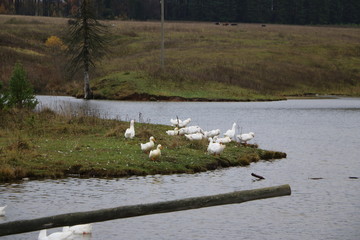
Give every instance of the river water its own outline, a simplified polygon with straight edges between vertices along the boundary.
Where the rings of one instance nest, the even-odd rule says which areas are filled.
[[[351,240],[360,239],[360,98],[347,98],[304,100],[293,100],[274,102],[155,102],[87,101],[66,97],[39,96],[40,108],[47,107],[63,113],[92,113],[103,117],[163,124],[170,124],[169,120],[177,116],[181,119],[192,117],[192,125],[198,125],[207,130],[218,128],[223,132],[230,128],[235,121],[239,132],[256,132],[254,142],[264,149],[287,152],[287,158],[270,162],[259,162],[246,167],[236,167],[190,175],[185,174],[122,178],[116,179],[83,179],[71,178],[58,180],[26,181],[18,183],[0,185],[0,205],[8,204],[6,217],[0,218],[0,223],[10,221],[40,217],[70,212],[85,211],[119,206],[170,200],[287,184],[292,188],[292,196],[253,201],[241,204],[230,205],[109,221],[94,224],[92,236],[78,238],[95,240],[144,239],[280,239],[334,239]],[[37,239],[38,232],[1,237],[0,239]],[[265,180],[257,181],[251,176],[252,172],[265,176]],[[47,232],[59,231],[58,227]]]

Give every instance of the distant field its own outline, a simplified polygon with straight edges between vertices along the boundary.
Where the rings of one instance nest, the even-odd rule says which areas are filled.
[[[169,90],[160,91],[162,86],[174,86],[184,91],[178,94],[189,95],[189,91],[203,86],[202,92],[206,92],[206,88],[219,88],[219,84],[223,87],[235,86],[254,95],[302,95],[306,93],[360,95],[360,28],[320,26],[307,26],[240,24],[229,26],[216,25],[212,23],[165,22],[165,71],[160,71],[160,22],[105,21],[110,33],[111,44],[109,56],[102,60],[91,74],[94,83],[98,84],[101,79],[119,79],[127,72],[141,73],[145,78],[157,83],[158,95]],[[53,35],[61,37],[67,25],[67,19],[58,18],[0,15],[0,80],[6,83],[10,77],[12,68],[16,61],[22,61],[38,93],[56,94],[75,93],[70,89],[82,89],[82,75],[70,76],[63,70],[66,60],[62,52],[45,46],[46,39]],[[142,88],[143,93],[154,91],[149,84],[148,89]],[[195,91],[191,96],[200,96]]]

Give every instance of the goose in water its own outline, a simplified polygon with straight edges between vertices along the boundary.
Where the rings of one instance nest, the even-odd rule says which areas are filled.
[[[135,134],[134,124],[134,120],[131,120],[130,123],[130,127],[126,129],[125,134],[124,133],[125,138],[130,138],[130,139],[134,138]]]
[[[68,240],[72,234],[72,232],[71,231],[63,232],[56,232],[51,234],[47,236],[47,231],[48,230],[44,229],[40,231],[38,238],[38,240]]]
[[[5,206],[1,206],[0,209],[0,216],[5,216],[5,209],[7,206],[6,204]]]
[[[68,227],[63,227],[63,232],[67,232],[68,231],[72,232],[72,234],[81,235],[87,234],[91,234],[92,232],[92,224],[79,224],[81,225],[70,226],[72,227],[66,226]]]

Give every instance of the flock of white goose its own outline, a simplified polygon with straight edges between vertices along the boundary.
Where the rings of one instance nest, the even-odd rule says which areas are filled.
[[[197,126],[188,126],[191,121],[191,117],[184,120],[182,120],[178,119],[170,119],[170,123],[175,129],[166,131],[169,136],[181,135],[185,136],[188,140],[193,141],[199,141],[203,139],[208,139],[209,143],[207,150],[208,153],[212,155],[220,155],[224,150],[226,146],[225,144],[233,141],[237,141],[246,145],[248,141],[252,140],[256,135],[252,132],[241,134],[236,134],[236,123],[233,123],[232,128],[227,130],[223,135],[223,137],[220,137],[221,132],[220,129],[216,129],[208,131],[204,131],[201,127]],[[151,160],[156,160],[160,158],[162,146],[159,143],[154,150],[155,144],[155,139],[152,135],[149,139],[149,142],[144,143],[140,143],[140,147],[142,151],[148,153]],[[130,127],[126,129],[124,134],[125,138],[131,139],[135,137],[134,120],[130,120]]]
[[[208,139],[209,143],[207,148],[207,152],[212,155],[220,155],[224,150],[226,146],[225,144],[234,141],[238,141],[247,144],[248,141],[252,140],[255,136],[254,132],[236,135],[236,123],[233,123],[232,128],[228,130],[220,138],[221,131],[218,129],[207,131],[202,130],[199,126],[186,126],[191,122],[191,118],[183,120],[177,119],[169,119],[174,129],[166,131],[167,134],[173,136],[178,135],[182,135],[191,141],[198,141],[204,139]],[[70,227],[63,227],[62,232],[57,232],[47,235],[47,230],[45,229],[41,230],[38,237],[38,240],[65,240],[72,239],[77,235],[88,234],[92,234],[92,224],[83,224]],[[155,139],[152,135],[147,143],[140,143],[140,147],[143,152],[149,153],[149,158],[152,160],[160,159],[162,146],[159,143],[155,149]],[[130,128],[127,128],[124,134],[125,138],[131,139],[135,137],[134,120],[130,120]],[[5,208],[8,206],[0,206],[0,216],[5,216]]]

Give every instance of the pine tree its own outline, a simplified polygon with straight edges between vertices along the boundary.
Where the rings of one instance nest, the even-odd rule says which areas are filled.
[[[106,51],[105,45],[106,43],[105,35],[106,31],[105,26],[100,24],[96,19],[95,12],[91,0],[82,0],[76,19],[74,24],[69,26],[69,32],[67,41],[69,47],[68,52],[71,57],[70,66],[70,70],[74,72],[80,69],[84,69],[84,98],[88,99],[92,98],[92,92],[90,86],[89,70],[91,66],[95,68],[95,61],[98,60],[105,55]]]
[[[8,100],[6,104],[11,107],[24,108],[28,108],[33,109],[38,103],[38,102],[35,97],[33,88],[29,81],[27,79],[26,72],[23,67],[20,63],[16,63],[9,83],[9,93]]]

